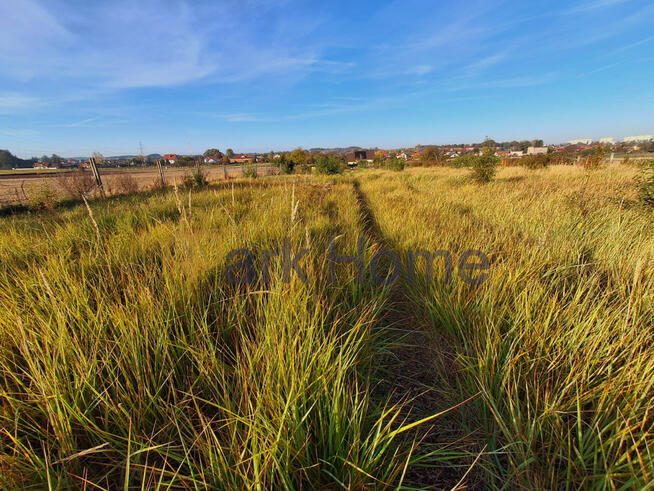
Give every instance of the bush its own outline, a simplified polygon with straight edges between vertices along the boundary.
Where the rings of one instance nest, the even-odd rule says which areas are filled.
[[[57,182],[61,190],[67,195],[74,198],[80,198],[84,195],[87,195],[96,188],[96,184],[95,179],[91,173],[87,171],[82,170],[80,171],[72,171],[61,175],[57,177]]]
[[[494,179],[500,159],[493,151],[489,151],[472,159],[472,176],[475,181],[479,183],[488,183]]]
[[[581,165],[587,170],[595,170],[600,168],[603,161],[606,155],[607,151],[606,149],[600,146],[591,150],[581,152]]]
[[[526,155],[522,157],[518,160],[518,164],[528,169],[534,170],[539,169],[546,168],[550,163],[551,157],[546,154],[539,154],[535,155]]]
[[[131,175],[126,173],[118,176],[113,180],[114,191],[119,194],[130,194],[135,193],[139,191],[139,186],[137,180]]]
[[[397,171],[403,171],[405,167],[405,161],[396,157],[395,157],[389,159],[385,161],[385,167],[390,170]]]
[[[183,179],[182,187],[189,189],[197,189],[202,188],[208,186],[208,182],[206,174],[202,172],[199,168],[195,168],[197,169],[191,174],[186,174]]]
[[[644,163],[640,172],[636,177],[636,181],[638,188],[638,197],[642,204],[650,207],[654,207],[654,160],[649,161]]]
[[[339,174],[343,172],[343,164],[342,160],[337,157],[333,156],[326,157],[328,156],[320,155],[316,160],[315,164],[316,170],[319,174],[332,175]]]
[[[35,210],[47,210],[52,211],[61,199],[61,194],[54,188],[45,182],[40,184],[29,193],[28,204],[29,208]]]
[[[468,153],[455,158],[451,161],[450,165],[455,168],[472,167],[473,163],[478,156],[472,153]]]
[[[257,178],[258,176],[258,172],[257,168],[255,164],[249,163],[251,164],[244,165],[242,168],[242,177],[247,178]]]

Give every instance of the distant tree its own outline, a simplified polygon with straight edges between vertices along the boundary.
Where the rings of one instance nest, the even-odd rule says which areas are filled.
[[[32,160],[24,160],[16,157],[7,150],[0,150],[0,169],[25,168],[30,167],[34,164]]]
[[[421,162],[425,165],[442,165],[445,160],[445,156],[443,152],[439,148],[435,146],[428,146],[420,157]]]
[[[379,165],[383,164],[385,157],[385,153],[382,151],[377,151],[375,154],[373,161],[375,165]]]
[[[234,151],[230,148],[229,147],[226,151],[226,154],[230,159],[234,157]]]
[[[544,145],[544,141],[541,139],[537,139],[532,141],[532,146],[537,147],[543,147]]]
[[[331,175],[335,174],[339,174],[343,172],[344,167],[344,163],[343,159],[337,156],[333,155],[329,156],[324,155],[320,155],[316,158],[315,163],[316,171],[321,174]]]
[[[487,136],[483,143],[482,142],[482,147],[495,148],[497,147],[497,142]]]
[[[291,161],[288,154],[282,153],[278,159],[275,159],[275,163],[279,166],[282,173],[287,174],[292,174],[295,169],[295,162]]]
[[[104,162],[104,158],[102,154],[98,152],[93,152],[92,157],[93,158],[96,160],[96,163],[100,164]]]
[[[219,159],[222,157],[222,153],[217,149],[213,148],[205,151],[203,155],[206,158],[210,158]]]
[[[50,156],[50,161],[55,164],[61,163],[63,159],[59,156],[56,154],[52,154],[51,158]]]
[[[310,157],[307,152],[300,148],[297,148],[290,153],[287,157],[288,161],[292,163],[294,172],[299,170],[305,172],[309,164]]]

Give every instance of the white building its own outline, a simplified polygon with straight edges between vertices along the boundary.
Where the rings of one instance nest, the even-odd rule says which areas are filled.
[[[524,155],[524,151],[520,151],[522,150],[518,151],[510,151],[510,156],[515,157],[521,157]]]
[[[600,141],[601,144],[608,144],[613,145],[615,142],[614,138],[608,137],[604,137],[606,138],[601,138]]]
[[[548,147],[528,147],[527,154],[530,155],[547,154],[548,152]]]
[[[624,142],[631,143],[635,143],[648,142],[654,140],[654,136],[652,135],[640,135],[638,136],[632,136],[626,137],[624,138]]]
[[[593,139],[579,139],[575,140],[572,140],[568,142],[568,143],[572,145],[576,145],[581,144],[588,145],[592,144]]]

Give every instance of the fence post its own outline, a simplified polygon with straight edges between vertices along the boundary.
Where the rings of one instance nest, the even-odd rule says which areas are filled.
[[[161,181],[161,185],[164,189],[166,184],[165,181],[163,168],[161,160],[157,160],[157,164]]]
[[[104,189],[100,175],[97,167],[95,158],[91,156],[90,161],[90,163],[94,177],[96,181],[96,183],[100,191],[102,198],[106,198],[105,192]]]

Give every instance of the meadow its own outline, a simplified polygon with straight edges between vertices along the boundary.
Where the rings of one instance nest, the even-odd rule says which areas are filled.
[[[332,177],[297,175],[235,180],[201,189],[154,191],[3,217],[0,232],[0,487],[4,489],[206,489],[336,489],[416,488],[643,489],[654,479],[654,383],[654,214],[637,203],[633,167],[616,165],[590,171],[572,165],[540,169],[504,168],[491,184],[475,184],[466,169],[413,168],[398,172],[369,169]],[[332,238],[340,255],[357,255],[362,242],[367,261],[379,250],[447,250],[456,258],[467,250],[480,250],[491,260],[488,279],[476,285],[449,278],[437,258],[430,279],[424,274],[385,285],[347,265],[339,263],[330,282],[327,251]],[[282,256],[270,257],[266,269],[261,252],[281,248],[286,237],[295,251],[307,249],[301,263],[307,280],[285,272]],[[251,250],[255,259],[255,281],[227,281],[230,251]]]

